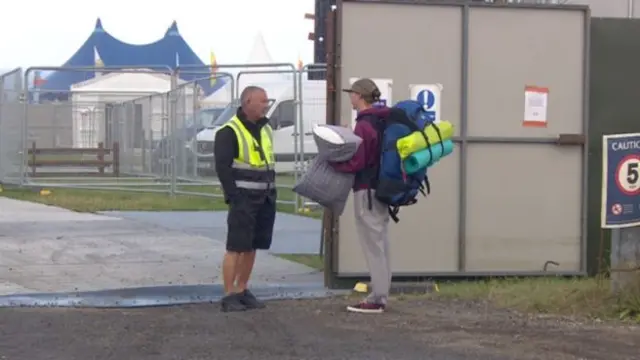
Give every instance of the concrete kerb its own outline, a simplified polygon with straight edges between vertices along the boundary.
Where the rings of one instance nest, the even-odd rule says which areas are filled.
[[[42,293],[0,296],[0,307],[71,307],[94,308],[128,308],[168,306],[219,302],[224,295],[222,284],[204,285],[166,286],[145,287],[99,291],[68,293]],[[349,291],[330,291],[317,284],[299,285],[274,285],[251,287],[252,292],[262,301],[296,299],[311,299],[345,295],[349,294]]]

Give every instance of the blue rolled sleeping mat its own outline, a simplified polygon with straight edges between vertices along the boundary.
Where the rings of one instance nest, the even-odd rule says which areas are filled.
[[[406,158],[403,163],[405,172],[408,174],[412,174],[422,170],[426,170],[427,168],[432,166],[442,158],[452,153],[454,149],[454,143],[450,138],[440,143],[432,145],[429,148],[423,149],[413,153]]]

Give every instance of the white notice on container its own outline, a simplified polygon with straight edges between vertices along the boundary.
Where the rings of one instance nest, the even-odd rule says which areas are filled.
[[[548,99],[549,89],[535,86],[525,86],[524,124],[525,127],[547,127],[547,117]]]

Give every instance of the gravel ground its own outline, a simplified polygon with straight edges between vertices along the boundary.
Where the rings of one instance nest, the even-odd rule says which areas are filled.
[[[296,359],[391,359],[395,360],[548,359],[558,360],[567,359],[611,360],[639,358],[640,328],[626,325],[543,316],[523,315],[512,311],[495,309],[481,303],[416,299],[397,300],[386,314],[378,315],[347,314],[343,308],[351,300],[342,298],[315,300],[281,301],[270,302],[265,310],[229,314],[221,313],[217,304],[135,309],[113,309],[11,308],[0,309],[0,360],[30,359],[73,360],[108,359],[154,360],[245,359],[275,360]]]

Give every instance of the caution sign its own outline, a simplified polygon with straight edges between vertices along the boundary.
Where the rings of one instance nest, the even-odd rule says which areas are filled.
[[[603,140],[603,169],[602,206],[601,215],[603,228],[620,228],[640,225],[640,133],[628,134],[604,135]]]

